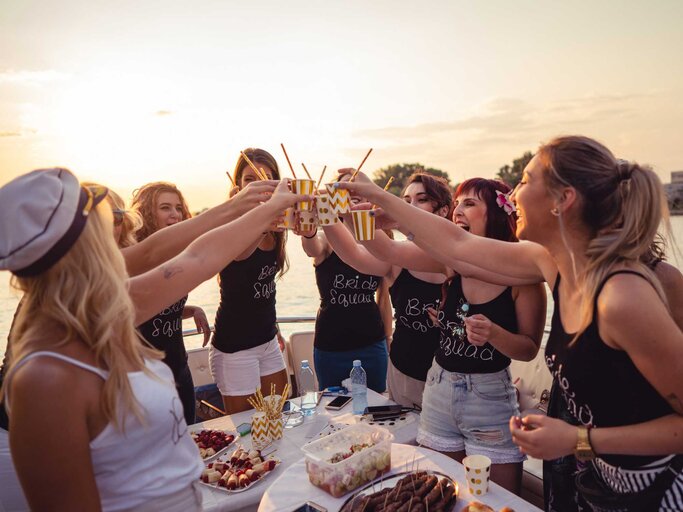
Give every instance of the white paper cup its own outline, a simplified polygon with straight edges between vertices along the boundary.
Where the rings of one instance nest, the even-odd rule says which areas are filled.
[[[363,241],[373,240],[375,235],[375,217],[370,215],[371,210],[353,210],[351,213],[353,221],[354,233],[356,240]]]
[[[339,222],[339,218],[337,212],[331,207],[330,196],[326,194],[319,194],[316,198],[316,206],[318,221],[319,226],[333,225]]]
[[[333,211],[338,215],[350,212],[351,204],[349,191],[345,189],[339,189],[335,187],[336,182],[325,184],[325,186],[330,199],[330,205]]]
[[[467,484],[469,492],[474,496],[480,496],[484,494],[488,491],[490,477],[491,459],[482,455],[472,455],[464,458],[462,462],[465,468]]]
[[[311,211],[299,211],[299,229],[302,231],[311,231],[317,228],[318,223],[317,220],[316,211],[315,210]]]
[[[310,179],[293,179],[291,183],[292,190],[295,194],[312,195],[315,185],[315,181]],[[314,209],[313,201],[303,201],[296,204],[297,211],[310,211]]]

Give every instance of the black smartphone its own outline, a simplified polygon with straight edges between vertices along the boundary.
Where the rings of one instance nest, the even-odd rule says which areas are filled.
[[[376,406],[366,407],[364,414],[381,415],[396,415],[400,414],[402,410],[402,406],[398,404],[394,405]]]
[[[303,505],[294,510],[293,512],[327,512],[327,509],[313,502],[309,501]]]
[[[341,409],[352,400],[352,396],[337,396],[325,406],[326,409],[333,410],[339,410]]]

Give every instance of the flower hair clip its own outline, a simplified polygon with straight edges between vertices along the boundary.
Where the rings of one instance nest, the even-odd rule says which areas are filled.
[[[502,192],[496,189],[496,196],[497,194],[496,201],[497,205],[503,209],[507,215],[511,215],[512,213],[516,212],[516,208],[514,204],[510,200],[509,195]]]

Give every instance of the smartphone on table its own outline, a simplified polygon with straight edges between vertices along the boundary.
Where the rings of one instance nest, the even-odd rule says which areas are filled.
[[[325,406],[326,409],[331,410],[339,410],[341,409],[352,400],[352,396],[337,396]]]

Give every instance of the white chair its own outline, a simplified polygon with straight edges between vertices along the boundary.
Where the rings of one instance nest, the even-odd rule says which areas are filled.
[[[286,343],[286,350],[288,355],[290,368],[293,372],[298,392],[301,388],[299,380],[299,371],[302,360],[308,360],[310,367],[313,371],[315,379],[315,385],[317,389],[317,379],[313,357],[313,350],[314,332],[309,331],[307,332],[298,332],[292,333]]]
[[[195,388],[196,387],[202,386],[214,383],[210,370],[209,363],[209,347],[201,347],[203,348],[192,349],[188,350],[188,363],[192,376]]]

